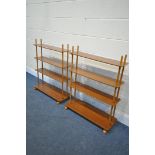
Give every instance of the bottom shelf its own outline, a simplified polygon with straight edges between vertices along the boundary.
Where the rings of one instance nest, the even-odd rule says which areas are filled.
[[[109,120],[109,114],[106,113],[87,103],[80,100],[73,98],[75,99],[72,99],[64,106],[72,110],[85,118],[90,121],[97,125],[103,129],[107,131],[109,131],[116,122],[116,118],[114,117],[111,118],[111,120]]]
[[[67,99],[69,98],[69,94],[63,91],[63,92],[62,94],[62,90],[54,86],[44,82],[45,83],[40,83],[34,87],[36,89],[44,93],[52,98],[58,102],[62,102]]]

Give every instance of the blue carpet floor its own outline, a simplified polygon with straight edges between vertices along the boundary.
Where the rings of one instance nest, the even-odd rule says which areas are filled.
[[[64,110],[64,106],[66,103],[61,104],[57,105],[54,100],[42,93],[32,89],[36,83],[36,78],[33,76],[27,73],[27,83],[26,87],[27,89],[27,107],[26,105],[27,111],[27,155],[129,155],[129,128],[121,123],[117,123],[107,135],[103,134],[101,129],[78,115],[69,110]]]

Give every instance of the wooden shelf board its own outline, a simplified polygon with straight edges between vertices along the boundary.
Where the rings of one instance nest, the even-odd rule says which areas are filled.
[[[51,85],[44,82],[45,83],[41,83],[35,86],[35,90],[36,89],[44,93],[52,98],[58,102],[62,102],[67,99],[69,98],[69,94],[65,92],[64,91],[62,95],[62,90],[56,87]]]
[[[106,113],[87,103],[74,98],[75,99],[71,99],[65,106],[75,112],[92,122],[102,128],[108,131],[108,129],[109,131],[112,127],[116,122],[116,118],[112,117],[111,122],[109,119],[109,115]]]
[[[42,48],[51,50],[56,51],[62,53],[62,48],[54,46],[53,46],[46,44],[42,44]],[[37,44],[38,47],[41,47],[41,44]],[[67,49],[64,49],[64,52],[67,52]],[[36,44],[32,44],[35,46],[36,46]]]
[[[54,58],[49,58],[44,56],[43,55],[41,60],[41,57],[38,57],[38,60],[41,61],[42,61],[55,66],[61,68],[62,68],[62,61],[60,59]],[[67,64],[64,60],[63,67],[64,68],[68,67],[67,66]],[[37,59],[37,57],[34,58]]]
[[[59,81],[62,82],[64,81],[65,82],[68,80],[66,76],[63,76],[63,79],[62,76],[62,75],[57,73],[44,68],[42,68],[44,69],[40,68],[39,67],[38,72],[43,73],[43,75],[45,75],[51,78]],[[36,70],[37,72],[37,69]]]
[[[110,105],[114,105],[113,106],[117,104],[118,103],[120,99],[115,98],[115,100],[113,100],[113,96],[106,93],[100,91],[87,85],[79,83],[80,82],[73,82],[71,85],[71,87],[75,89],[75,88],[80,91],[92,97],[101,101]]]
[[[120,87],[121,84],[117,83],[116,84],[116,80],[109,77],[97,74],[93,72],[92,72],[79,68],[78,67],[76,71],[76,68],[73,68],[69,70],[71,70],[71,71],[80,75],[88,78],[102,83],[113,87]]]
[[[78,52],[78,56],[86,58],[92,60],[100,62],[107,64],[113,65],[116,66],[122,66],[124,65],[120,65],[120,61],[112,59],[99,56],[93,55],[94,54],[90,54],[83,52]],[[72,53],[75,55],[76,55],[76,52]],[[69,53],[71,54],[71,50]]]

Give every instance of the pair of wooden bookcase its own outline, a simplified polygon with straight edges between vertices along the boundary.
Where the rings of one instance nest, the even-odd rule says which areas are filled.
[[[124,69],[127,63],[126,64],[127,55],[121,57],[120,61],[112,59],[102,57],[94,55],[79,51],[79,47],[78,45],[75,52],[73,45],[71,51],[68,44],[66,50],[62,44],[62,47],[57,47],[46,44],[43,44],[41,38],[39,43],[37,43],[37,39],[35,39],[36,55],[35,59],[37,63],[37,84],[34,88],[38,90],[53,98],[58,104],[68,99],[70,99],[65,106],[65,109],[70,109],[98,126],[102,128],[104,133],[108,132],[116,122],[115,113],[116,108],[117,104],[120,100],[119,96],[120,88],[123,82],[122,81]],[[115,79],[83,69],[78,66],[78,61],[80,57],[107,64],[112,65],[118,67],[118,71],[117,76]],[[107,104],[111,107],[109,113],[103,111],[77,98],[76,97],[76,91],[79,91],[100,101]],[[81,83],[76,79],[78,75],[98,82],[112,87],[114,88],[114,93],[111,95],[102,91],[96,89],[88,85]],[[47,49],[61,53],[61,60],[53,57],[51,58],[43,56],[43,49]],[[44,81],[44,75],[61,82],[62,86],[61,89],[54,86],[45,82]],[[45,63],[61,68],[61,74],[44,68],[44,63]],[[39,68],[38,61],[42,62],[41,63],[41,68]],[[39,79],[39,73],[41,73],[41,82]],[[66,83],[66,89],[64,92],[64,83]],[[38,50],[38,46],[40,49],[40,55],[39,57]],[[71,61],[69,64],[69,56],[71,56]],[[74,64],[74,56],[77,58]],[[73,73],[74,75],[74,81],[73,78]],[[70,72],[70,77],[68,76]],[[70,89],[67,88],[70,87]],[[74,93],[73,91],[74,88]]]

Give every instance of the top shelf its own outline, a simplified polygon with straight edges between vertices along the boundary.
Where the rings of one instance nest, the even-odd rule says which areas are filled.
[[[122,66],[120,67],[124,66],[122,62],[122,65],[120,65],[120,61],[108,58],[106,58],[94,55],[82,52],[78,52],[78,56],[82,57],[96,61],[108,64],[116,66]],[[75,55],[76,55],[76,52],[72,53]]]
[[[42,44],[42,48],[51,50],[56,51],[62,53],[62,48],[56,47],[57,46],[53,46],[46,44]],[[34,44],[33,43],[34,46],[41,47],[41,44],[36,44],[38,45]],[[64,52],[67,52],[66,48],[65,50],[64,48]]]

